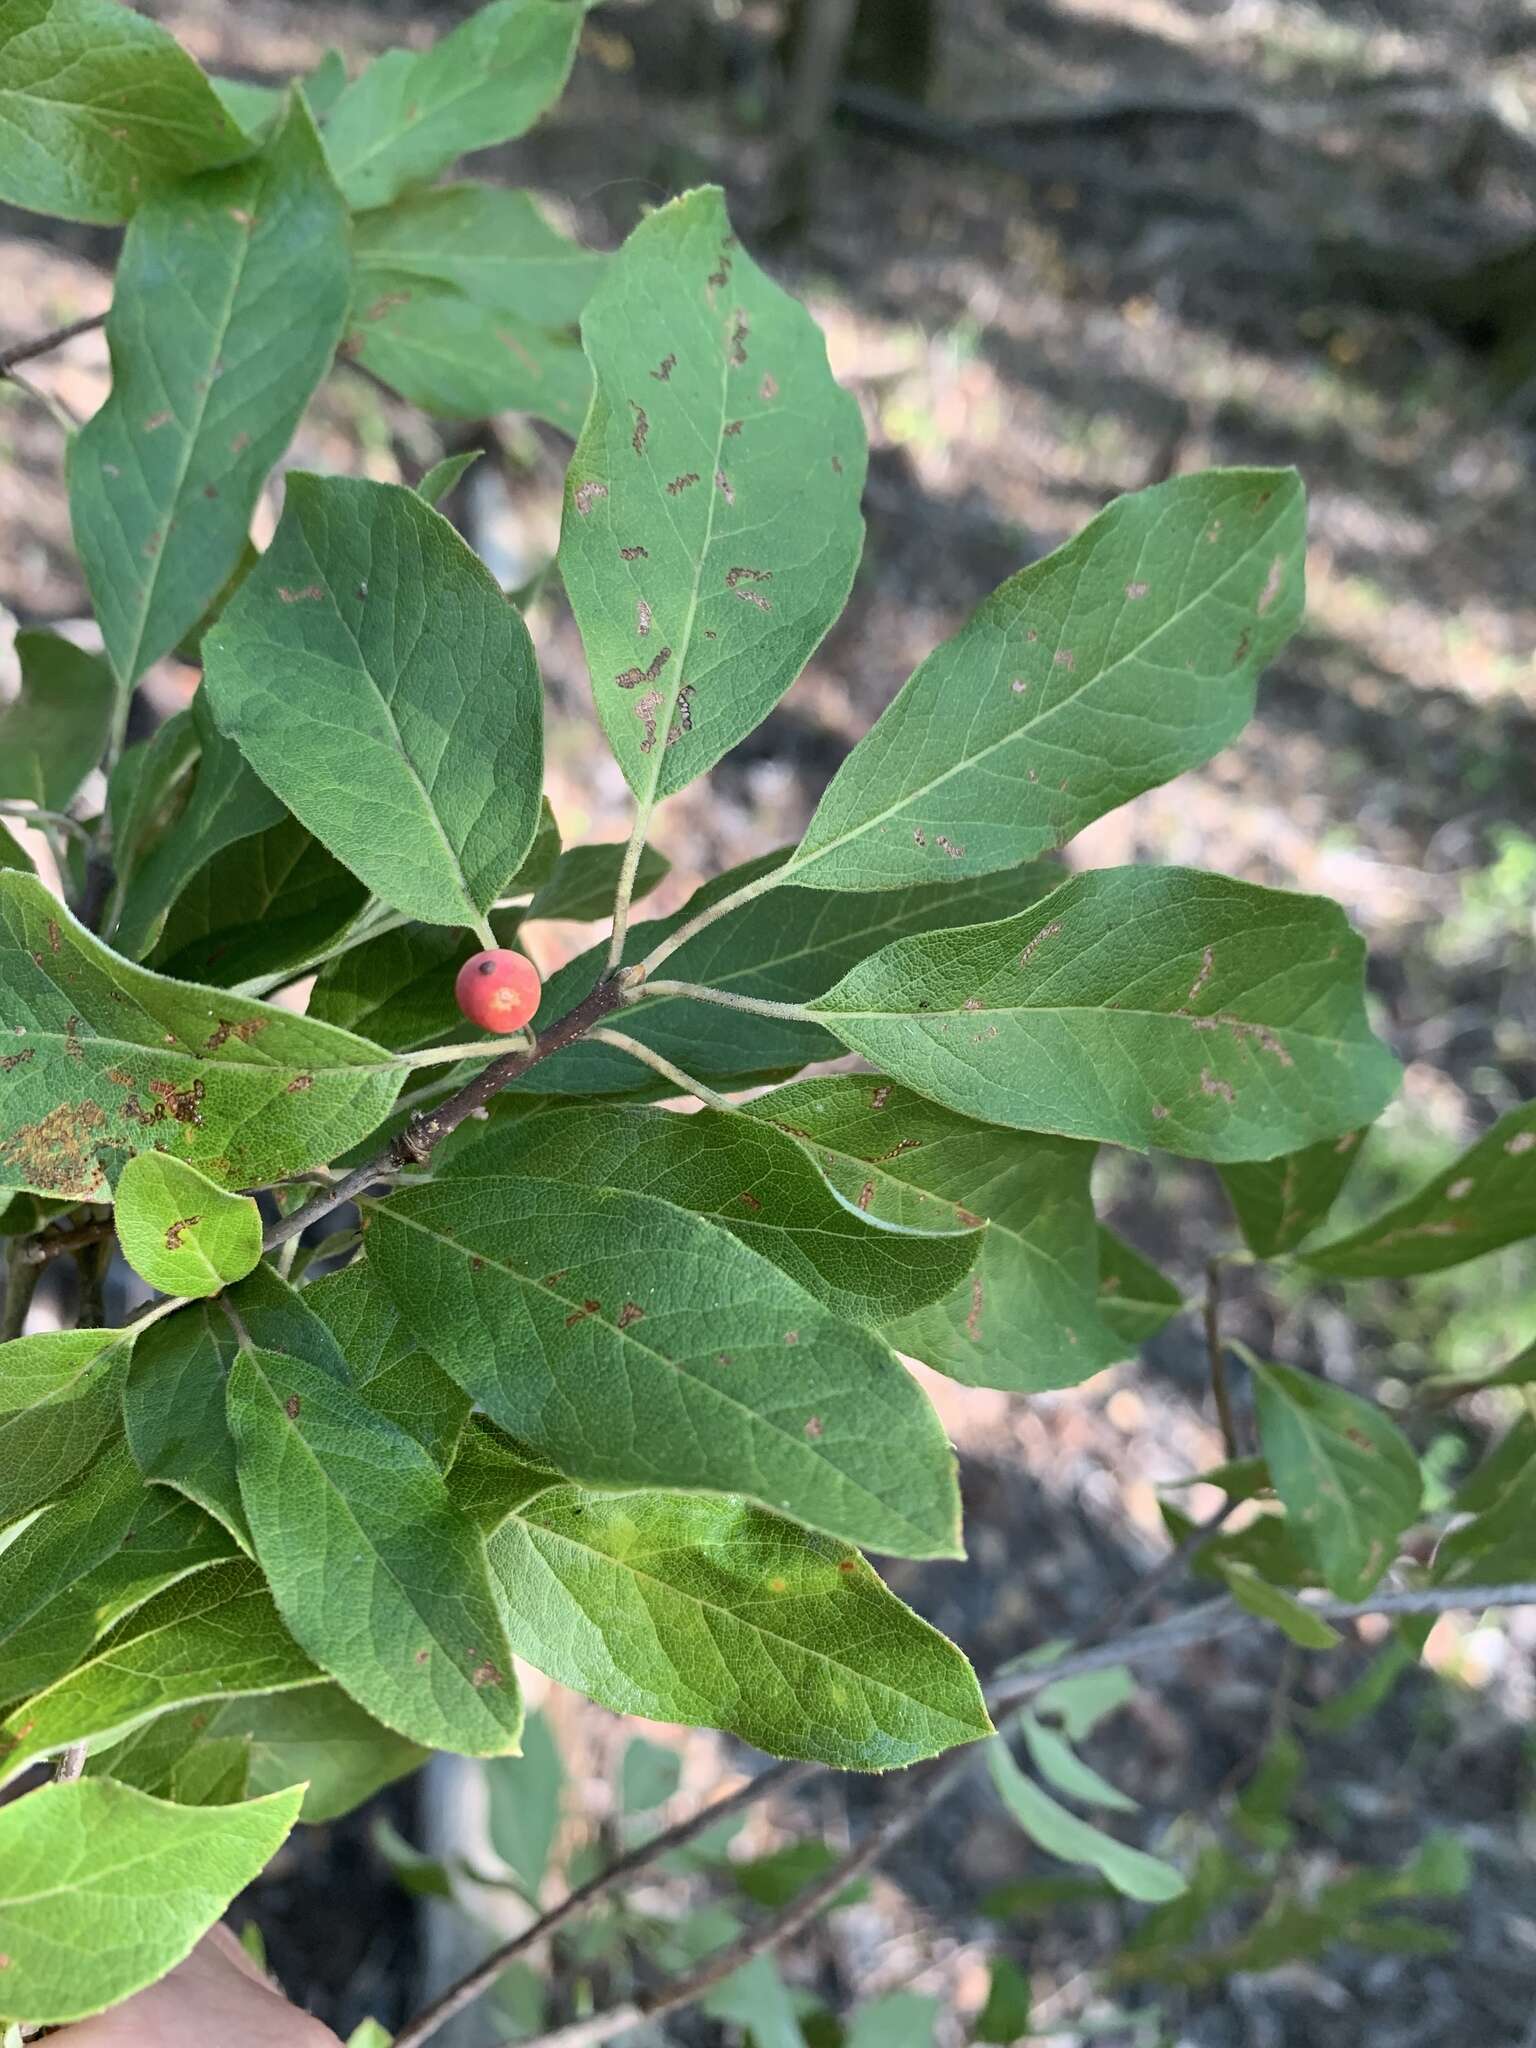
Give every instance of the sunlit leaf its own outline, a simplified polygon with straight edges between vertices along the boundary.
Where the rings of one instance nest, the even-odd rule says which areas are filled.
[[[22,1337],[0,1346],[0,1525],[58,1494],[93,1458],[115,1424],[119,1390],[133,1335],[113,1330],[55,1330]]]
[[[227,1193],[193,1167],[167,1154],[138,1153],[126,1163],[115,1191],[114,1225],[125,1257],[137,1273],[159,1292],[186,1297],[210,1296],[249,1273],[261,1259],[262,1221],[256,1202],[248,1196]]]
[[[1099,1231],[1099,1279],[1097,1308],[1101,1320],[1125,1343],[1138,1347],[1149,1340],[1184,1306],[1178,1288],[1116,1233],[1101,1225]]]
[[[549,329],[574,326],[609,259],[568,239],[549,224],[528,192],[464,181],[407,191],[391,205],[363,213],[355,224],[353,246],[358,303],[368,302],[374,273],[383,272],[395,278],[417,278],[452,287],[480,306],[518,313],[524,321]]]
[[[1261,1258],[1277,1257],[1294,1249],[1325,1219],[1359,1156],[1364,1130],[1352,1131],[1267,1162],[1228,1164],[1219,1171],[1247,1246]]]

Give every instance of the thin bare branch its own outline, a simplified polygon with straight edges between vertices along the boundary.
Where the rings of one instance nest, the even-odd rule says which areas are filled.
[[[0,351],[0,377],[8,376],[15,364],[27,361],[47,353],[80,334],[98,329],[104,325],[107,315],[103,312],[78,319],[30,340]]]
[[[1203,1318],[1212,1391],[1227,1460],[1235,1460],[1240,1454],[1240,1443],[1232,1401],[1225,1346],[1221,1331],[1221,1260],[1214,1256],[1207,1261]]]

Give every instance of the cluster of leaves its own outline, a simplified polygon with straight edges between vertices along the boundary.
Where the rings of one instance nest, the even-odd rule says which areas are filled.
[[[434,1750],[513,1755],[525,1729],[515,1659],[619,1711],[723,1729],[778,1755],[890,1770],[991,1732],[980,1688],[962,1654],[893,1596],[861,1554],[961,1555],[954,1457],[899,1348],[963,1382],[1023,1391],[1074,1384],[1133,1349],[1178,1307],[1177,1291],[1096,1221],[1089,1181],[1098,1145],[1161,1149],[1219,1166],[1255,1253],[1298,1255],[1397,1076],[1366,1020],[1362,946],[1332,903],[1171,867],[1068,874],[1045,858],[1115,805],[1209,758],[1238,732],[1302,604],[1303,491],[1290,472],[1212,471],[1119,499],[1062,549],[1015,575],[920,666],[831,782],[800,844],[711,881],[675,916],[632,924],[631,904],[666,871],[645,844],[654,805],[704,773],[773,709],[841,610],[859,562],[865,435],[810,319],[743,252],[712,189],[659,208],[608,258],[565,243],[521,194],[433,181],[460,153],[517,135],[562,88],[581,19],[573,0],[498,0],[423,54],[389,53],[349,83],[332,59],[283,96],[207,79],[160,29],[106,0],[9,0],[0,10],[7,199],[83,221],[129,220],[108,323],[113,394],[68,448],[70,510],[106,656],[40,632],[19,636],[20,695],[0,713],[1,794],[66,828],[56,893],[0,834],[0,1212],[16,1303],[52,1231],[92,1238],[99,1205],[157,1304],[123,1328],[20,1333],[0,1351],[0,1780],[82,1747],[89,1767],[0,1811],[4,2017],[52,2023],[102,2008],[170,1967],[292,1826],[343,1812]],[[338,353],[440,413],[522,407],[574,432],[558,566],[638,818],[627,849],[565,848],[542,796],[541,680],[522,614],[435,506],[451,465],[407,488],[293,472],[266,552],[248,538],[255,497]],[[1296,1633],[1321,1626],[1291,1589],[1370,1590],[1420,1506],[1418,1463],[1384,1415],[1318,1379],[1257,1367],[1263,1458],[1232,1484],[1285,1505],[1211,1551],[1235,1596]],[[1536,1114],[1524,1111],[1400,1213],[1303,1257],[1321,1274],[1400,1273],[1475,1255],[1536,1225]],[[551,977],[530,1045],[463,1039],[451,983],[468,952],[615,903],[612,938]],[[1179,1875],[1082,1822],[997,1749],[998,1789],[1034,1839],[1143,1899],[1169,1897]],[[1518,1552],[1536,1451],[1436,1563],[1485,1576]],[[191,709],[125,747],[129,695],[149,664],[178,647],[204,668]],[[1038,1717],[1026,1734],[1036,1775],[1088,1804],[1115,1804]],[[363,1229],[298,1247],[349,1168]],[[801,1067],[846,1050],[869,1070],[794,1082]],[[262,999],[313,974],[306,1015]],[[132,1863],[135,1911],[112,1910],[114,1871]],[[709,1105],[694,1115],[650,1106],[684,1087]]]

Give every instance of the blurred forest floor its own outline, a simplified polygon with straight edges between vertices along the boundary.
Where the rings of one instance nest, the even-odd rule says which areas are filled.
[[[1069,865],[1177,861],[1337,897],[1367,938],[1378,1025],[1408,1065],[1405,1093],[1373,1138],[1342,1208],[1350,1216],[1404,1191],[1536,1086],[1536,409],[1403,286],[1536,234],[1536,7],[1518,0],[947,0],[925,138],[839,121],[824,138],[803,219],[775,220],[767,0],[722,0],[707,37],[674,0],[616,0],[592,15],[569,95],[537,132],[473,168],[534,189],[592,246],[614,247],[646,206],[704,178],[723,181],[745,237],[826,326],[834,369],[861,397],[871,436],[868,544],[853,603],[785,704],[707,781],[666,806],[654,834],[674,868],[646,911],[670,910],[706,874],[799,833],[832,769],[922,656],[1007,575],[1068,537],[1115,493],[1206,464],[1297,463],[1312,494],[1308,624],[1267,675],[1249,732],[1206,769],[1134,802],[1072,843]],[[1401,1862],[1431,1825],[1453,1829],[1473,1856],[1471,1888],[1439,1914],[1457,1946],[1438,1958],[1339,1948],[1278,1973],[1126,1995],[1162,2006],[1165,2034],[1127,2031],[1095,1975],[1126,1916],[1105,1900],[979,1916],[982,1893],[1048,1871],[974,1792],[951,1805],[801,1960],[820,1983],[936,1992],[950,2043],[985,1992],[984,1953],[1016,1954],[1062,2040],[1174,2040],[1215,2047],[1527,2048],[1536,1981],[1529,1630],[1444,1622],[1430,1644],[1444,1683],[1414,1675],[1376,1719],[1327,1737],[1315,1731],[1290,1868],[1303,1885],[1352,1864]],[[987,1664],[1091,1622],[1163,1547],[1154,1489],[1219,1457],[1194,1317],[1184,1317],[1137,1360],[1073,1392],[1024,1400],[929,1380],[964,1459],[970,1565],[894,1568],[891,1582]],[[1319,1289],[1271,1272],[1236,1287],[1230,1326],[1263,1353],[1311,1361],[1393,1405],[1450,1480],[1506,1418],[1487,1396],[1429,1418],[1412,1401],[1426,1373],[1486,1371],[1536,1336],[1536,1254],[1518,1248],[1426,1283]],[[1145,1803],[1138,1840],[1182,1813],[1198,1835],[1251,1772],[1277,1712],[1297,1721],[1366,1668],[1366,1646],[1314,1663],[1229,1644],[1151,1681],[1093,1744],[1094,1761]],[[437,426],[342,369],[304,421],[288,464],[412,481],[446,447],[489,446],[447,508],[511,587],[554,552],[565,444],[516,420],[485,430]],[[343,1826],[328,1877],[357,1924],[341,1927],[299,1868],[276,1875],[256,1901],[291,1987],[340,2024],[384,2008],[402,1939],[377,1859]],[[356,64],[390,43],[430,41],[467,7],[160,0],[154,12],[211,68],[259,79],[303,71],[333,42]],[[0,399],[0,599],[27,624],[80,616],[55,425],[12,392]],[[625,791],[599,739],[574,628],[557,597],[531,615],[550,691],[550,791],[568,841],[627,831]],[[106,305],[115,236],[0,212],[0,344]],[[1212,1174],[1174,1161],[1112,1157],[1101,1178],[1116,1224],[1194,1293],[1205,1256],[1236,1242]],[[82,415],[106,393],[105,346],[92,334],[32,370]],[[702,1792],[726,1769],[716,1739],[687,1736],[685,1787]],[[161,709],[182,701],[196,678],[168,662],[151,682]],[[604,1754],[609,1735],[566,1714],[571,1743]],[[683,2019],[675,2038],[720,2041],[716,2023]],[[544,926],[563,957],[591,934]],[[1093,119],[1039,119],[1072,103]]]

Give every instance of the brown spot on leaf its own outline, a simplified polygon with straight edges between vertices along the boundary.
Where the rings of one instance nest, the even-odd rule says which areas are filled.
[[[1127,602],[1137,602],[1143,599],[1149,594],[1150,584],[1145,581],[1132,581],[1125,586],[1124,595]]]
[[[170,1081],[153,1081],[149,1083],[149,1091],[163,1106],[167,1114],[183,1125],[202,1126],[203,1119],[198,1106],[203,1101],[205,1092],[203,1079],[199,1076],[186,1088],[179,1089]]]
[[[1240,635],[1234,647],[1232,657],[1232,663],[1234,667],[1241,664],[1246,658],[1251,649],[1252,639],[1251,633],[1245,629]]]
[[[1505,1142],[1504,1149],[1508,1155],[1519,1156],[1536,1148],[1536,1132],[1523,1131],[1514,1134]]]
[[[50,951],[57,956],[61,948],[62,941],[60,927],[55,919],[49,918],[47,925],[47,934]]]
[[[926,847],[927,842],[926,836],[921,827],[915,827],[913,831],[913,842],[920,848]]]
[[[571,1328],[587,1318],[600,1312],[601,1303],[597,1300],[589,1298],[583,1301],[580,1307],[565,1318],[565,1327]]]
[[[147,433],[153,433],[172,421],[174,416],[172,410],[166,409],[157,412],[147,417],[143,423],[143,431]]]
[[[1159,1121],[1166,1119],[1169,1114],[1168,1107],[1159,1103],[1154,1103],[1151,1108],[1151,1113],[1154,1120]]]
[[[642,544],[628,547],[622,547],[619,551],[621,559],[628,561],[643,559],[648,559],[648,551]]]
[[[856,1205],[860,1211],[868,1212],[876,1190],[876,1185],[873,1179],[865,1182],[859,1193]]]
[[[652,684],[656,682],[672,656],[672,649],[664,646],[656,653],[648,667],[644,669],[634,666],[614,676],[614,683],[621,689],[632,689],[642,684]]]
[[[300,588],[278,587],[278,594],[282,602],[289,605],[300,602],[324,600],[325,592],[323,586],[317,583]]]
[[[730,438],[740,435],[744,423],[740,418],[726,423],[723,430],[723,438]]]
[[[840,456],[834,454],[830,459],[831,464],[834,474],[841,476],[844,472],[844,465]]]
[[[250,445],[251,436],[243,430],[236,433],[230,444],[230,453],[237,456],[244,452]]]
[[[638,1304],[632,1301],[626,1301],[622,1306],[616,1320],[617,1327],[622,1330],[630,1327],[644,1318],[645,1312]]]
[[[649,429],[649,419],[645,409],[632,400],[628,401],[635,414],[635,421],[632,437],[632,448],[637,457],[644,455]]]
[[[410,302],[412,295],[410,291],[402,289],[394,292],[383,294],[366,308],[360,316],[363,320],[373,323],[379,320],[396,307]]]
[[[226,209],[229,216],[239,225],[245,228],[253,227],[255,220],[255,214],[245,209],[233,205]]]
[[[935,843],[953,859],[959,859],[963,857],[965,852],[964,846],[955,844],[944,835],[938,835]]]
[[[804,1435],[813,1440],[820,1438],[824,1432],[824,1425],[818,1416],[812,1415],[807,1420],[804,1426]]]
[[[729,360],[734,367],[742,367],[748,362],[748,353],[745,345],[750,333],[750,324],[745,312],[739,309],[735,313],[729,348]],[[764,378],[765,386],[772,379]]]
[[[652,608],[642,596],[636,603],[636,629],[638,637],[645,637],[650,633],[653,621]]]
[[[871,1107],[876,1110],[883,1110],[888,1104],[892,1091],[892,1084],[882,1084],[873,1091],[871,1099]]]
[[[699,473],[695,472],[682,473],[667,483],[666,488],[668,494],[675,497],[680,495],[686,490],[698,484],[700,480]]]
[[[734,489],[722,468],[717,468],[714,474],[714,480],[717,487],[725,498],[728,505],[735,506],[735,494]]]
[[[290,1394],[285,1400],[283,1404],[285,1414],[290,1421],[297,1420],[301,1410],[301,1398],[296,1394]]]
[[[985,1301],[983,1280],[979,1271],[973,1269],[970,1278],[970,1305],[966,1319],[967,1335],[974,1344],[982,1342],[981,1322]]]
[[[179,1219],[167,1228],[164,1239],[165,1249],[169,1252],[177,1252],[182,1248],[184,1235],[187,1230],[195,1227],[201,1220],[200,1213]]]
[[[666,746],[670,747],[678,743],[681,737],[691,731],[693,723],[691,707],[694,691],[692,685],[684,685],[679,694],[676,706],[676,714],[667,734]]]
[[[503,1676],[495,1663],[488,1659],[481,1659],[474,1666],[470,1673],[470,1681],[473,1687],[478,1689],[502,1683]],[[472,1651],[471,1656],[479,1654]]]
[[[1202,1093],[1209,1097],[1220,1098],[1229,1105],[1235,1101],[1235,1092],[1231,1084],[1223,1078],[1213,1075],[1209,1068],[1204,1068],[1201,1073],[1200,1084]]]
[[[779,388],[775,379],[771,373],[765,373],[759,387],[759,396],[765,401],[772,401],[778,396]]]
[[[415,1654],[415,1660],[418,1665],[424,1665],[430,1660],[430,1651],[425,1648],[418,1650]]]
[[[1062,926],[1060,921],[1053,921],[1036,934],[1023,949],[1019,957],[1018,966],[1026,967],[1038,947],[1047,940],[1060,934]]]
[[[9,1071],[32,1060],[36,1049],[29,1047],[0,1058],[0,1071]]]
[[[0,1160],[19,1168],[26,1184],[41,1193],[77,1193],[83,1185],[93,1193],[105,1180],[92,1148],[95,1135],[106,1124],[106,1112],[92,1099],[58,1105],[40,1120],[20,1126],[0,1143]]]
[[[665,383],[669,381],[673,370],[676,366],[678,359],[675,353],[669,353],[662,360],[656,369],[648,373],[653,380]]]
[[[1474,1189],[1475,1183],[1473,1177],[1462,1177],[1448,1185],[1446,1190],[1447,1200],[1458,1201],[1463,1199]]]
[[[1359,1141],[1360,1133],[1351,1131],[1344,1134],[1336,1143],[1334,1147],[1335,1154],[1344,1155],[1351,1151]]]
[[[313,1084],[313,1075],[306,1073],[301,1073],[296,1075],[284,1091],[291,1094],[306,1092]]]
[[[855,1560],[851,1558],[845,1558],[839,1561],[838,1568],[839,1572],[845,1575],[852,1575],[857,1569],[857,1565]]]
[[[763,1206],[761,1201],[749,1191],[742,1191],[737,1198],[739,1202],[753,1213],[760,1212]]]
[[[1201,965],[1196,977],[1189,990],[1186,1001],[1193,1001],[1210,978],[1214,968],[1213,949],[1208,944],[1203,950]]]
[[[647,692],[639,701],[635,708],[637,717],[644,727],[644,737],[641,743],[641,753],[649,753],[654,747],[657,734],[656,712],[664,700],[663,692],[654,689]]]
[[[797,1346],[799,1341],[799,1330],[789,1330],[784,1333],[783,1341],[786,1346]]]
[[[232,1038],[246,1044],[268,1026],[270,1019],[257,1017],[239,1022],[220,1018],[215,1029],[206,1040],[204,1049],[209,1052],[218,1052]]]
[[[585,517],[589,515],[592,505],[595,501],[608,495],[608,487],[604,482],[588,481],[578,486],[573,493],[573,501],[580,516]]]

